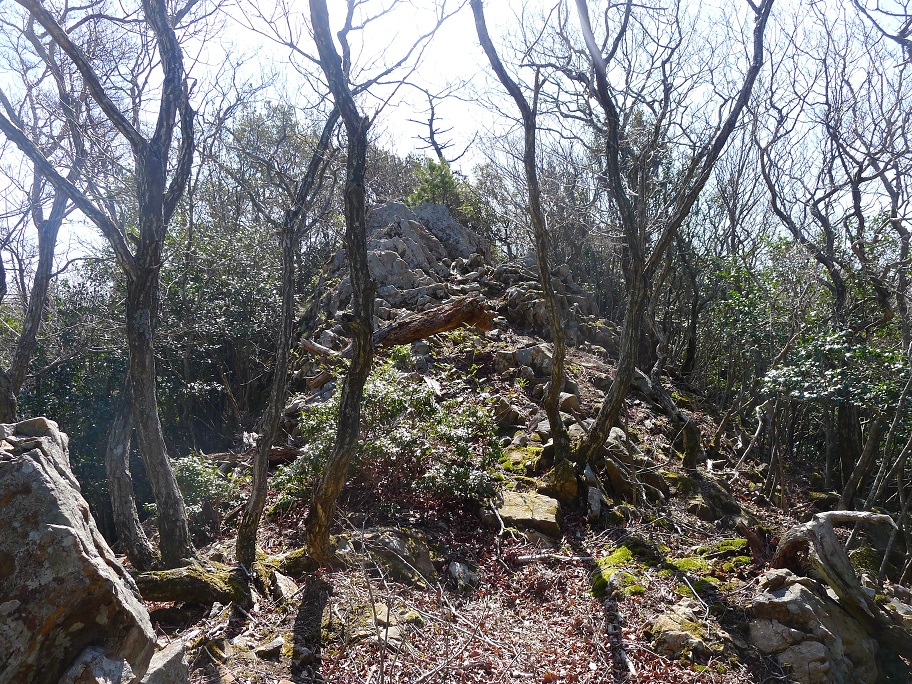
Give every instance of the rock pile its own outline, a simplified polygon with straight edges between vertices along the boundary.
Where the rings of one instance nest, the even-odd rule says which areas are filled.
[[[547,339],[550,335],[534,255],[495,266],[491,246],[485,239],[457,223],[442,205],[424,205],[411,209],[400,203],[390,203],[373,209],[369,217],[368,234],[368,265],[377,286],[375,305],[375,329],[414,311],[423,311],[453,297],[476,293],[498,300],[498,312],[513,325],[533,331]],[[617,346],[616,329],[598,317],[598,308],[594,298],[575,282],[567,265],[555,269],[552,275],[559,308],[571,345],[584,340],[600,345],[613,352]],[[332,325],[338,314],[350,306],[351,292],[345,252],[343,248],[325,265],[316,305],[316,327],[326,329],[318,341],[329,348],[339,348],[342,327]]]
[[[163,678],[149,669],[156,644],[148,613],[140,601],[134,581],[118,562],[99,532],[69,466],[68,439],[51,420],[35,418],[12,425],[0,425],[0,501],[4,523],[0,551],[0,683],[32,684],[113,682],[123,684],[153,681],[157,683],[187,681],[173,678]],[[175,653],[171,652],[160,662],[174,672]]]

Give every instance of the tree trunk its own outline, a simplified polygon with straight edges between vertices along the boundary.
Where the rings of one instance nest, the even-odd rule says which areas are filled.
[[[475,20],[478,37],[496,75],[516,104],[522,118],[524,133],[524,147],[523,158],[532,227],[536,250],[537,262],[552,342],[552,366],[550,382],[543,402],[552,435],[556,460],[569,458],[569,437],[560,415],[559,406],[560,394],[563,389],[566,348],[564,329],[560,319],[552,283],[549,256],[550,238],[541,204],[541,192],[536,163],[537,103],[541,81],[537,72],[533,93],[533,102],[530,106],[518,85],[505,70],[488,33],[481,0],[472,0],[471,5]]]
[[[117,407],[109,435],[106,449],[105,462],[115,527],[119,543],[133,566],[139,570],[149,570],[155,566],[159,559],[141,526],[138,516],[129,464],[131,437],[133,426],[131,394],[129,377],[126,377],[122,391],[117,399]]]
[[[17,399],[16,394],[13,390],[12,380],[6,370],[0,369],[0,423],[15,423],[17,420]]]
[[[349,465],[357,447],[360,434],[360,417],[363,389],[371,367],[373,353],[372,332],[373,287],[367,263],[366,230],[366,204],[364,180],[369,119],[363,118],[351,126],[347,120],[348,146],[347,178],[345,190],[346,245],[353,295],[354,318],[349,324],[353,337],[352,360],[342,388],[335,444],[314,491],[307,522],[307,545],[312,556],[322,562],[329,560],[329,531],[337,499],[346,481]]]
[[[349,324],[353,337],[353,357],[342,388],[335,444],[314,491],[307,521],[307,547],[313,558],[321,563],[329,560],[329,531],[337,498],[345,483],[350,462],[357,447],[360,431],[361,400],[373,357],[372,324],[375,285],[371,279],[367,260],[365,171],[370,119],[360,113],[351,90],[350,77],[333,41],[326,0],[309,0],[311,23],[321,66],[346,129],[348,148],[344,200],[346,253],[349,261],[353,316]]]
[[[138,445],[157,503],[161,555],[164,566],[175,567],[196,555],[191,542],[184,502],[176,482],[168,456],[158,412],[153,337],[155,319],[158,309],[159,267],[135,269],[127,278],[126,323],[133,408],[133,416]]]
[[[629,271],[628,284],[627,303],[621,336],[618,365],[610,387],[591,428],[579,445],[576,458],[577,462],[593,462],[619,416],[636,368],[641,329],[647,301],[647,290],[645,278],[639,265],[632,265]]]
[[[256,541],[257,531],[265,505],[267,490],[268,470],[271,448],[278,435],[284,404],[294,320],[295,256],[298,242],[295,238],[295,227],[286,225],[282,232],[282,298],[279,333],[271,392],[253,464],[253,478],[250,497],[239,525],[236,546],[237,561],[244,566],[251,567],[256,559]]]
[[[854,509],[853,503],[857,490],[869,473],[874,463],[886,419],[881,415],[877,415],[872,421],[868,434],[867,440],[861,456],[851,473],[843,490],[839,503],[839,508],[846,510]]]

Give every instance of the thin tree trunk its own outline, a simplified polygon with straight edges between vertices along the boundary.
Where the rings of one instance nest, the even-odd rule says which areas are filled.
[[[561,418],[559,408],[560,394],[563,389],[565,375],[564,368],[566,349],[564,329],[560,319],[552,283],[549,259],[549,245],[550,239],[541,202],[541,192],[536,163],[537,101],[540,84],[539,75],[536,74],[532,106],[528,103],[519,87],[506,71],[489,36],[481,0],[472,0],[471,5],[475,20],[477,35],[496,75],[519,109],[523,121],[524,139],[523,161],[526,180],[530,215],[536,248],[538,268],[553,346],[551,378],[543,403],[553,438],[556,459],[569,458],[569,436]]]
[[[252,567],[256,557],[256,539],[258,526],[265,506],[267,488],[269,456],[272,445],[277,437],[283,412],[294,320],[295,256],[297,244],[293,225],[282,231],[282,290],[280,326],[271,392],[253,464],[253,477],[250,495],[238,528],[236,547],[236,559],[242,566]]]
[[[136,507],[133,485],[129,464],[131,440],[133,427],[131,394],[129,377],[126,377],[122,391],[116,400],[115,416],[110,430],[106,449],[105,462],[115,527],[119,543],[132,565],[138,570],[150,570],[156,565],[159,559],[140,524]]]
[[[0,367],[0,423],[14,423],[17,419],[17,399],[16,394],[13,390],[12,382],[8,373]]]
[[[313,558],[321,562],[329,561],[329,532],[337,499],[344,485],[350,463],[356,449],[360,433],[360,417],[363,389],[369,373],[373,357],[372,328],[374,289],[367,262],[365,169],[370,119],[361,114],[355,102],[343,64],[333,42],[326,0],[309,0],[312,26],[320,63],[346,128],[348,149],[344,198],[346,254],[348,258],[352,296],[353,317],[349,324],[353,339],[352,360],[342,388],[335,444],[314,491],[307,521],[307,547]]]
[[[158,412],[153,337],[154,325],[158,301],[159,275],[158,268],[137,268],[127,279],[126,322],[134,421],[138,445],[157,503],[162,562],[168,567],[175,567],[196,556],[191,542],[184,502],[176,482],[168,456]]]
[[[354,318],[349,324],[353,338],[351,363],[341,391],[340,409],[335,444],[314,491],[307,522],[307,544],[312,557],[322,562],[329,560],[329,531],[338,497],[346,481],[349,465],[357,447],[360,433],[360,417],[363,389],[371,367],[373,353],[372,334],[373,285],[367,263],[366,232],[366,209],[364,179],[369,119],[363,118],[353,124],[345,120],[348,136],[348,157],[345,202],[346,229],[345,238],[353,295]]]
[[[265,506],[267,491],[268,469],[272,447],[278,436],[284,405],[295,317],[294,304],[298,260],[300,255],[300,235],[301,227],[313,205],[313,193],[319,182],[318,176],[324,172],[326,157],[339,116],[337,107],[328,117],[303,179],[299,182],[292,206],[286,210],[281,233],[282,247],[282,287],[280,327],[273,378],[268,406],[263,419],[262,431],[253,463],[253,479],[250,496],[239,526],[236,547],[236,556],[239,563],[249,567],[255,561],[257,529]]]
[[[578,447],[576,460],[580,462],[592,462],[618,418],[633,378],[636,366],[641,328],[646,305],[647,293],[646,282],[639,267],[633,266],[630,270],[628,281],[627,307],[624,318],[620,344],[618,364],[614,377],[593,425]]]
[[[839,508],[845,510],[853,510],[853,501],[857,491],[863,480],[868,474],[874,463],[886,419],[879,413],[873,420],[868,432],[867,440],[861,456],[847,481],[839,501]]]

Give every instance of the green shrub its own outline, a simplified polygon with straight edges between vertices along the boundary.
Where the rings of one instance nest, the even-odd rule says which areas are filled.
[[[386,362],[373,370],[366,384],[362,404],[360,446],[353,460],[349,474],[364,486],[392,496],[405,493],[478,501],[485,499],[495,491],[495,480],[488,472],[500,457],[495,424],[489,408],[462,401],[437,402],[433,390],[420,377],[408,375],[396,369],[392,362]],[[299,418],[300,433],[305,443],[302,456],[293,463],[281,469],[274,480],[274,486],[288,495],[303,496],[309,491],[331,451],[335,437],[340,395],[339,389],[330,401],[306,407]]]
[[[205,510],[207,504],[216,510],[224,504],[237,502],[239,495],[236,483],[226,477],[211,463],[198,454],[191,454],[172,461],[172,466],[177,483],[185,502],[191,531],[197,533],[212,525],[213,521]],[[148,503],[145,508],[148,513],[153,516],[157,514],[157,505]]]

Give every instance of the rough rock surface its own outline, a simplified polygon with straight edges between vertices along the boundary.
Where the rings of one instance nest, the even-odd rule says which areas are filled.
[[[61,682],[134,682],[145,674],[155,648],[155,639],[147,612],[141,603],[133,580],[119,564],[96,527],[69,466],[68,440],[53,421],[38,417],[15,425],[3,425],[0,455],[0,508],[3,512],[3,532],[0,543],[0,683],[37,684]]]
[[[410,208],[400,203],[390,203],[372,209],[368,219],[368,259],[370,272],[377,284],[374,325],[378,327],[413,311],[423,311],[452,297],[475,293],[500,300],[498,312],[515,325],[532,330],[548,339],[550,333],[534,255],[495,266],[488,241],[455,221],[444,206],[426,205]],[[616,352],[617,330],[598,316],[598,308],[593,297],[573,281],[568,266],[555,268],[552,275],[559,309],[570,344],[586,340]],[[337,251],[324,268],[319,295],[315,301],[312,319],[314,336],[322,345],[334,348],[343,345],[344,329],[331,323],[350,305],[351,294],[345,250]]]
[[[502,501],[497,508],[497,512],[505,525],[525,529],[533,529],[553,537],[559,537],[561,533],[561,527],[562,515],[560,505],[557,500],[544,495],[527,492],[523,493],[506,490],[502,494]]]
[[[393,579],[410,584],[429,586],[436,577],[437,572],[432,562],[430,550],[424,537],[421,533],[405,528],[380,528],[340,536],[337,546],[337,553],[344,558],[363,552],[369,553],[375,561],[382,565]]]
[[[753,619],[749,625],[751,642],[764,653],[775,656],[780,664],[790,669],[791,677],[802,684],[832,683],[837,684],[872,684],[878,680],[877,642],[867,634],[861,625],[810,580],[799,578],[787,569],[767,571],[759,587],[762,592],[754,598],[752,606]]]
[[[685,598],[657,617],[649,627],[647,631],[658,653],[673,659],[698,659],[711,656],[712,650],[707,640],[707,628],[697,615],[702,606],[694,600]]]

